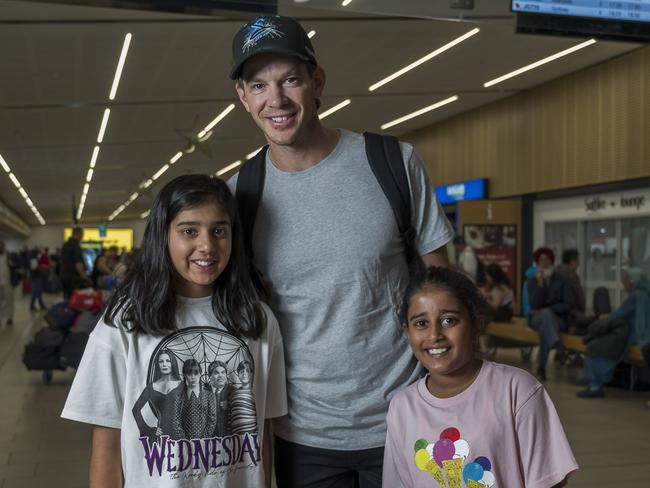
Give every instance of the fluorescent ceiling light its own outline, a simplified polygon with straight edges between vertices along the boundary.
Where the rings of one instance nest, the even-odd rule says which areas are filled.
[[[343,0],[341,4],[344,7],[350,4],[352,0]]]
[[[88,183],[92,181],[93,173],[94,172],[93,168],[90,168],[87,173],[86,180]]]
[[[316,33],[316,31],[314,30],[312,30],[307,34],[310,39],[314,37]]]
[[[156,180],[174,164],[181,159],[184,154],[182,151],[179,151],[150,178],[140,184],[140,189],[145,189],[152,185],[155,180]],[[231,103],[197,135],[199,138],[203,137],[209,132],[233,110],[237,106],[233,103]],[[128,200],[109,216],[108,220],[112,220],[120,213],[131,203],[139,197],[139,193],[135,192],[130,196]]]
[[[32,212],[36,217],[41,225],[45,225],[45,221],[40,214],[29,197],[25,189],[21,185],[19,181],[15,175],[11,171],[10,167],[0,154],[0,164],[5,171],[8,175],[8,176],[23,198]]]
[[[109,100],[114,100],[121,76],[125,61],[131,41],[132,35],[131,33],[127,33],[124,40],[123,45],[115,75],[111,90],[109,96]]]
[[[223,168],[216,173],[217,176],[221,176],[226,173],[239,166],[243,163],[239,160]]]
[[[347,99],[342,102],[336,105],[319,115],[319,119],[323,119],[335,112],[343,108],[351,103],[351,99]]]
[[[378,88],[386,84],[422,64],[432,59],[447,50],[469,38],[476,34],[481,30],[478,28],[474,28],[465,34],[446,44],[394,73],[369,87],[369,91],[373,91]]]
[[[87,194],[89,189],[89,183],[85,183],[83,188],[83,192],[82,192],[83,194]]]
[[[140,218],[144,219],[148,217],[150,213],[150,210],[148,210],[144,212],[140,215]]]
[[[528,71],[567,55],[596,43],[596,39],[591,39],[589,40],[570,48],[562,51],[516,70],[484,83],[484,87],[489,87]]]
[[[246,158],[247,160],[250,159],[256,155],[264,146],[261,146],[259,147],[250,153],[246,155]]]
[[[153,180],[155,180],[159,178],[164,172],[168,170],[170,165],[168,164],[166,164],[158,170],[152,177]]]
[[[94,168],[96,164],[100,147],[99,146],[95,146],[93,152],[90,163],[90,168]]]
[[[199,137],[203,137],[206,134],[224,118],[237,106],[233,103],[232,103],[225,109],[211,122],[199,133]]]
[[[13,173],[9,173],[9,177],[18,190],[21,186],[18,180]]]
[[[383,130],[394,126],[428,112],[436,109],[453,102],[457,101],[460,98],[456,95],[443,100],[409,114],[382,125],[381,128]]]
[[[102,143],[107,125],[110,114],[110,108],[106,108],[104,112],[97,139],[98,144]]]

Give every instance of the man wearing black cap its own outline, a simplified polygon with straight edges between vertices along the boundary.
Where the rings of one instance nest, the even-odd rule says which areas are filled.
[[[289,414],[274,421],[276,468],[278,487],[380,487],[388,401],[396,392],[416,379],[418,371],[407,342],[401,335],[394,310],[409,279],[404,246],[392,209],[368,163],[363,136],[343,129],[324,128],[317,113],[326,80],[325,70],[317,63],[313,46],[303,28],[293,19],[278,16],[257,18],[244,26],[233,39],[234,66],[230,74],[241,102],[269,142],[264,163],[264,179],[252,237],[254,262],[272,284],[273,304],[285,342]],[[442,212],[420,161],[410,145],[400,145],[411,193],[412,225],[416,232],[415,247],[425,264],[447,266],[445,244],[452,239],[451,229]],[[228,182],[234,191],[238,174]]]

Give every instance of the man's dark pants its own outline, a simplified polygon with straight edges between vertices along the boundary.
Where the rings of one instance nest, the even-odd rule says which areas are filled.
[[[287,441],[276,436],[274,450],[276,478],[278,488],[381,488],[384,447],[357,451],[341,451],[324,449],[300,445]]]

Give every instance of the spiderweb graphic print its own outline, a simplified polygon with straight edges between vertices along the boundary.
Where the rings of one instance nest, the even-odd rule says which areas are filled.
[[[203,384],[209,384],[209,367],[212,362],[219,361],[226,364],[230,383],[238,386],[239,379],[235,372],[240,364],[245,361],[252,365],[252,359],[249,349],[244,342],[225,331],[216,329],[212,327],[191,327],[179,331],[162,340],[152,355],[152,360],[149,365],[148,376],[148,381],[153,382],[156,365],[153,359],[157,357],[159,351],[165,349],[171,352],[177,362],[179,371],[182,371],[184,362],[190,359],[196,360],[201,368],[201,379]]]

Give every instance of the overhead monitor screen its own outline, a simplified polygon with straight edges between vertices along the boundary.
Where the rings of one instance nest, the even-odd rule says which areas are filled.
[[[464,200],[473,200],[486,198],[487,194],[486,179],[475,179],[462,182],[455,183],[447,185],[443,185],[435,187],[435,192],[437,198],[441,205],[452,204]]]
[[[516,12],[537,13],[542,13],[556,15],[616,20],[639,21],[650,21],[650,0],[605,1],[599,0],[551,0],[521,1],[512,1],[512,10]]]
[[[631,0],[623,1],[589,0],[511,0],[511,10],[517,13],[517,33],[548,34],[566,36],[591,37],[606,39],[636,42],[648,42],[650,38],[650,0]]]

